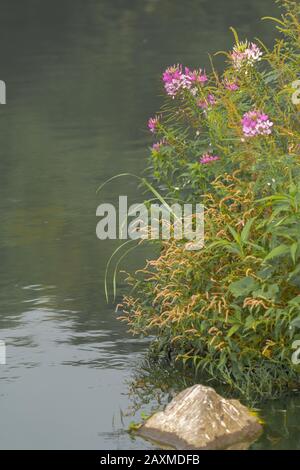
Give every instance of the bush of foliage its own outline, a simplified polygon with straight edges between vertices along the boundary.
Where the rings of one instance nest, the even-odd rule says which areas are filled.
[[[292,362],[293,342],[297,337],[297,322],[300,317],[300,129],[298,97],[300,66],[300,6],[296,2],[284,1],[281,19],[271,19],[280,33],[271,51],[258,40],[251,42],[241,40],[234,29],[235,44],[231,52],[223,52],[226,60],[225,70],[220,74],[213,66],[210,74],[203,70],[191,70],[179,64],[168,68],[162,76],[167,99],[160,113],[149,120],[148,127],[157,139],[151,150],[153,177],[166,197],[196,203],[202,202],[205,207],[205,247],[198,251],[186,251],[183,242],[172,240],[163,243],[160,257],[148,263],[144,270],[129,278],[134,292],[124,300],[124,318],[134,334],[155,335],[157,348],[188,364],[249,397],[274,397],[298,383],[297,366]]]

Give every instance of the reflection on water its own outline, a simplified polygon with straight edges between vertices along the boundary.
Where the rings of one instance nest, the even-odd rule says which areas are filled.
[[[229,48],[231,41],[228,26],[239,25],[241,34],[260,35],[267,43],[271,41],[270,27],[256,23],[259,17],[275,14],[272,0],[213,0],[113,0],[63,0],[49,3],[30,0],[16,5],[8,0],[0,0],[1,60],[1,79],[7,83],[7,105],[0,107],[0,338],[7,343],[7,366],[0,366],[0,448],[152,448],[150,443],[131,439],[126,430],[131,418],[124,416],[124,411],[134,404],[134,398],[127,394],[127,384],[141,360],[149,342],[131,337],[116,317],[113,306],[104,304],[103,281],[106,261],[118,244],[111,242],[99,242],[95,235],[97,205],[103,201],[112,202],[123,192],[134,202],[139,200],[135,181],[120,180],[103,191],[101,200],[95,194],[96,188],[108,177],[126,170],[140,175],[145,167],[146,148],[150,141],[144,127],[147,118],[157,110],[161,101],[158,76],[169,63],[183,62],[192,66],[208,66],[207,52]],[[147,249],[140,249],[125,262],[127,271],[139,266],[150,253]],[[287,420],[285,427],[293,437],[284,437],[286,444],[298,445],[294,425]],[[296,423],[297,398],[281,403],[283,409],[290,409]],[[270,431],[271,441],[267,434],[260,445],[273,446],[274,436]],[[158,398],[154,396],[143,401],[146,408]],[[119,296],[125,290],[120,283]]]

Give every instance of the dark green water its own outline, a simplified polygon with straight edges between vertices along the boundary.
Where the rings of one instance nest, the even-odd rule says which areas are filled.
[[[122,416],[135,400],[128,395],[131,378],[136,374],[148,345],[146,341],[134,339],[126,333],[126,327],[117,320],[114,306],[105,304],[103,284],[106,261],[117,244],[96,240],[96,206],[101,202],[94,191],[106,178],[125,171],[141,174],[144,169],[149,141],[145,123],[161,104],[159,75],[167,65],[180,62],[194,66],[208,66],[207,52],[229,48],[231,44],[230,25],[238,26],[241,34],[260,37],[269,44],[273,34],[270,26],[257,20],[261,17],[276,13],[272,0],[184,0],[75,0],[15,2],[0,0],[1,77],[7,84],[7,105],[0,107],[0,337],[7,345],[7,365],[0,365],[0,448],[134,448],[152,448],[148,442],[131,439],[126,430],[132,417]],[[256,448],[300,448],[300,398],[293,397],[265,405],[263,413],[267,418],[268,428]],[[136,182],[124,179],[106,188],[102,195],[103,200],[110,203],[120,194],[126,194],[134,203],[138,198]],[[122,265],[128,270],[141,266],[150,253],[145,249],[137,252]],[[145,399],[145,410],[156,401],[154,392],[152,397]],[[121,281],[119,295],[126,289]]]

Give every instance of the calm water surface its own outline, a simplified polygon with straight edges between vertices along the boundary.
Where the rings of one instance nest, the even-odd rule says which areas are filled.
[[[1,79],[7,83],[7,105],[0,108],[0,335],[7,345],[7,366],[0,365],[0,448],[29,448],[150,449],[152,444],[131,438],[126,431],[131,420],[139,417],[126,416],[126,411],[134,405],[135,398],[129,394],[132,378],[137,374],[148,345],[147,341],[129,337],[125,326],[118,321],[113,305],[106,304],[103,292],[105,264],[117,244],[97,241],[95,209],[101,201],[94,191],[108,177],[126,171],[141,174],[145,166],[149,138],[145,128],[146,119],[157,110],[161,102],[158,76],[167,65],[180,62],[194,66],[208,66],[207,52],[229,48],[231,44],[229,25],[238,26],[241,34],[260,37],[268,43],[273,38],[270,27],[257,21],[260,17],[276,13],[272,0],[184,0],[64,0],[49,2],[31,0],[17,3],[0,0],[0,21]],[[256,447],[300,448],[300,399],[296,396],[265,405],[263,413],[268,418],[268,428]],[[134,203],[138,198],[136,182],[126,178],[106,188],[100,197],[112,203],[119,194],[127,194]],[[150,250],[141,250],[123,264],[128,271],[142,265]],[[156,402],[154,393],[141,399],[145,411]],[[121,279],[118,296],[126,289]]]

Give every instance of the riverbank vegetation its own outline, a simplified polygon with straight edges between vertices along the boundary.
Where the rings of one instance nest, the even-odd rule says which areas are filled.
[[[293,343],[297,337],[297,322],[300,316],[300,96],[298,80],[300,76],[300,5],[293,1],[281,1],[282,15],[280,19],[268,18],[278,30],[278,39],[270,50],[259,39],[245,40],[232,28],[235,44],[230,52],[221,52],[225,60],[224,72],[219,73],[212,64],[210,73],[202,69],[192,70],[182,65],[175,65],[165,70],[162,80],[167,100],[158,115],[150,119],[148,125],[155,138],[151,153],[153,183],[163,189],[164,196],[180,201],[205,204],[205,247],[198,251],[186,251],[184,241],[170,240],[163,243],[160,258],[148,262],[145,269],[128,278],[133,288],[132,294],[124,299],[124,313],[122,319],[128,323],[133,334],[156,335],[154,350],[209,376],[245,397],[272,398],[299,384],[299,367],[292,362]]]

